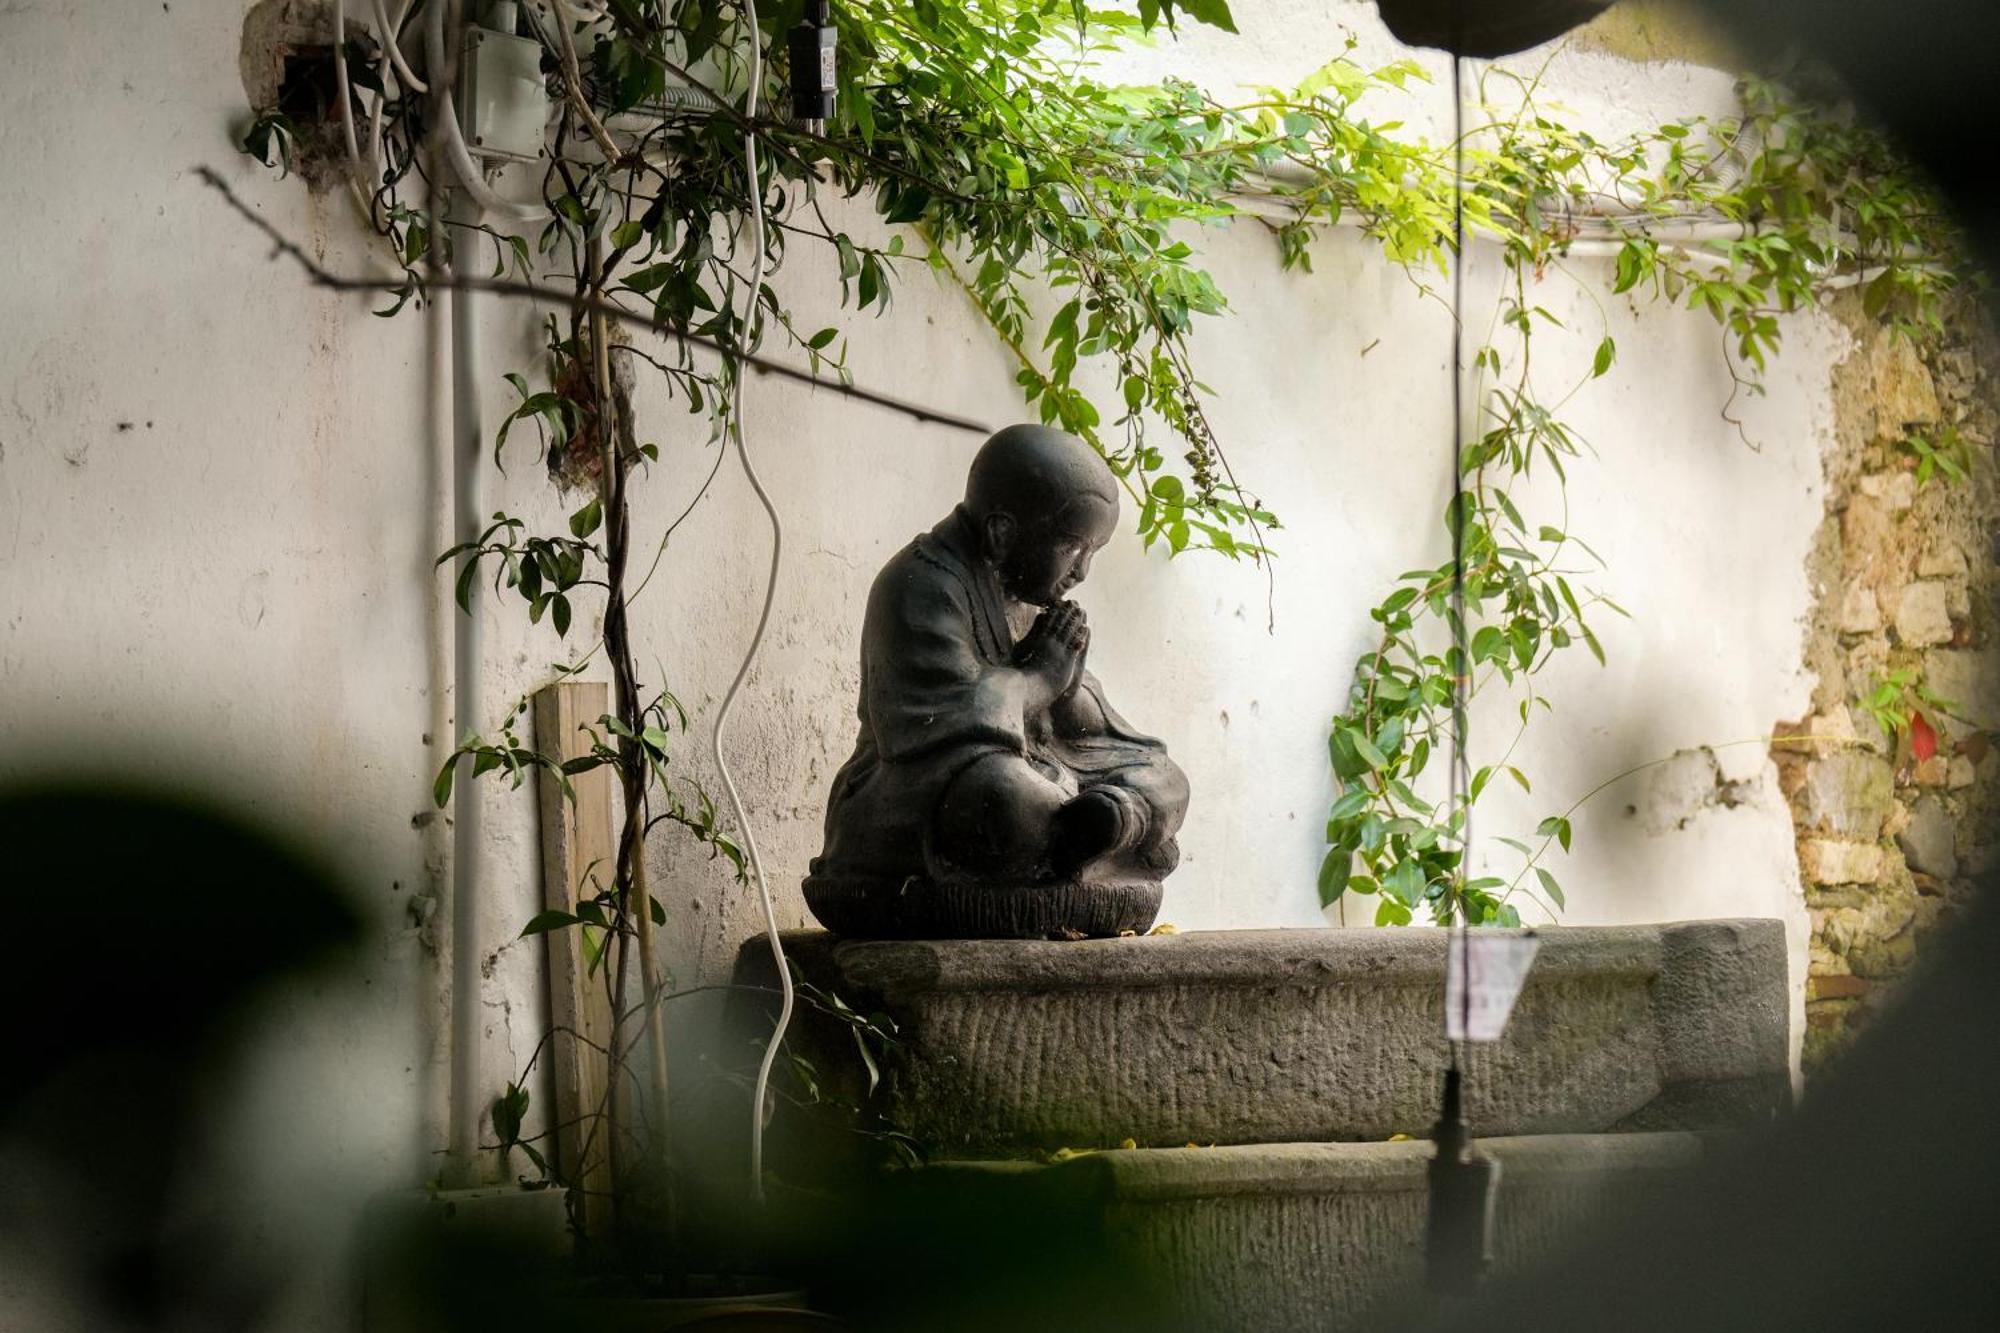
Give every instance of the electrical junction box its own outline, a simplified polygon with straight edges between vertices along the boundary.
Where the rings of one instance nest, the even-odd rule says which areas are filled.
[[[468,149],[477,158],[501,161],[533,161],[544,153],[549,97],[541,69],[541,43],[489,28],[471,27],[466,32],[461,81],[461,126]]]

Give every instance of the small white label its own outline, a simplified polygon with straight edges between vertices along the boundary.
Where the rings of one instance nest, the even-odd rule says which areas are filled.
[[[1468,932],[1452,931],[1448,941],[1446,998],[1446,1035],[1449,1040],[1493,1041],[1500,1039],[1538,949],[1540,941],[1533,931],[1521,932],[1475,929]],[[1463,946],[1470,941],[1469,959]]]
[[[820,49],[820,63],[819,88],[822,93],[829,94],[835,90],[836,66],[836,51],[833,32],[827,31],[822,34]]]

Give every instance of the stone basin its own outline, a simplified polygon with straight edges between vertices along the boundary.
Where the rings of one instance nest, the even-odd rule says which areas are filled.
[[[1445,930],[1336,930],[1218,931],[1095,941],[848,941],[818,931],[791,934],[787,948],[807,978],[859,1009],[887,1012],[901,1028],[901,1042],[884,1063],[879,1101],[889,1120],[940,1156],[1001,1158],[1063,1148],[1358,1141],[1429,1133],[1447,1056],[1442,1031]],[[1731,1128],[1765,1119],[1789,1101],[1786,954],[1777,920],[1717,920],[1643,926],[1542,928],[1540,951],[1503,1040],[1470,1048],[1467,1113],[1479,1136]],[[824,1072],[857,1066],[846,1029],[807,1019],[792,1038]],[[761,944],[743,952],[745,979],[758,972]]]

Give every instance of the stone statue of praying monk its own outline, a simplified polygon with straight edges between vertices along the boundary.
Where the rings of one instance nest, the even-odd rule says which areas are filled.
[[[888,561],[871,588],[863,629],[858,743],[832,784],[822,849],[803,888],[818,921],[840,935],[884,938],[1081,938],[1147,930],[1159,908],[1161,880],[1179,861],[1176,838],[1189,798],[1186,779],[1159,741],[1138,732],[1110,707],[1101,684],[1084,667],[1091,633],[1082,609],[1067,599],[1118,525],[1118,490],[1113,473],[1089,445],[1057,430],[1021,424],[993,434],[971,464],[963,503]]]

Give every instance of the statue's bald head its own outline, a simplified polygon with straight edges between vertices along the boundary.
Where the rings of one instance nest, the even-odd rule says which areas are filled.
[[[980,448],[970,468],[963,509],[982,535],[986,554],[1011,596],[1045,606],[1082,580],[1094,554],[1108,538],[1118,519],[1118,484],[1107,464],[1090,446],[1074,436],[1042,425],[1014,425],[997,432]]]
[[[1116,508],[1118,492],[1116,480],[1102,458],[1079,438],[1049,427],[1025,424],[1006,427],[990,437],[974,458],[967,480],[965,507],[977,520],[997,512],[1010,513],[1019,523],[1057,514],[1082,497],[1095,497]]]

